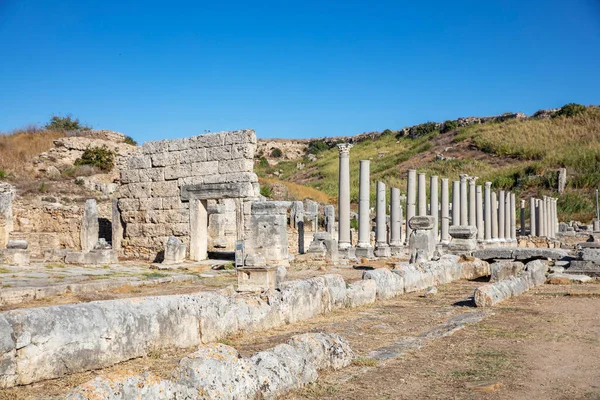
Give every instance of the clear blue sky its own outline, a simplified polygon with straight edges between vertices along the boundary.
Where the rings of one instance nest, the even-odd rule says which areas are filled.
[[[600,104],[600,0],[410,1],[201,1],[165,1],[0,0],[0,132],[33,123],[44,124],[52,114],[71,114],[96,127],[126,132],[140,142],[163,138],[184,137],[210,131],[255,128],[259,137],[315,137],[353,134],[472,115],[488,115],[511,111],[532,112],[569,103]]]

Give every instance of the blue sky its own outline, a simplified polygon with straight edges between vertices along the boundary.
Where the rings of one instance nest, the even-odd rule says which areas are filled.
[[[7,131],[33,123],[44,124],[52,114],[71,114],[96,127],[126,132],[140,142],[164,138],[184,137],[210,131],[254,128],[259,136],[296,138],[349,135],[471,115],[491,115],[514,110],[531,114],[541,108],[557,107],[569,102],[600,104],[600,0],[450,1],[409,2],[399,1],[194,1],[188,2],[140,1],[0,0],[0,131]]]

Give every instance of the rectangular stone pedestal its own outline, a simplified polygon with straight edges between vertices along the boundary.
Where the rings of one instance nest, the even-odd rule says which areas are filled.
[[[21,266],[30,265],[30,255],[29,250],[25,249],[20,249],[12,248],[10,249],[0,249],[0,257],[1,263],[10,265]]]
[[[389,246],[380,246],[382,247],[377,247],[374,252],[375,256],[382,258],[391,257],[391,250]]]
[[[338,252],[339,259],[350,260],[355,260],[356,258],[356,248],[352,247],[351,247],[343,249],[339,249]]]
[[[87,252],[83,252],[73,251],[66,254],[65,259],[65,264],[79,264],[96,265],[118,263],[118,253],[116,250],[108,249],[98,249]]]
[[[365,258],[370,259],[374,258],[374,251],[373,247],[356,247],[355,254],[357,258]]]
[[[398,257],[404,255],[405,253],[406,248],[403,246],[392,246],[392,245],[388,248],[390,248],[391,256],[394,257]]]
[[[275,288],[276,282],[276,267],[245,267],[237,269],[237,275],[238,285],[237,292],[263,292]]]

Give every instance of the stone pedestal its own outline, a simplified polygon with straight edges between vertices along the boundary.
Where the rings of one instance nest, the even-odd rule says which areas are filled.
[[[30,263],[30,252],[28,249],[16,248],[9,248],[5,249],[0,249],[0,264],[4,264],[16,266],[28,266]]]
[[[335,209],[333,205],[328,205],[324,207],[324,221],[326,229],[327,234],[329,235],[329,239],[334,239],[335,221]]]
[[[240,292],[263,292],[271,289],[275,289],[276,285],[276,267],[258,266],[254,267],[244,267],[236,270],[238,284],[237,291]]]
[[[408,223],[409,223],[411,230],[411,235],[409,239],[409,243],[410,263],[417,263],[431,260],[435,254],[436,244],[430,231],[433,229],[434,219],[430,216],[417,216],[410,219]]]
[[[352,247],[350,231],[350,177],[349,152],[353,145],[348,143],[338,144],[339,156],[339,182],[338,205],[338,245],[340,250],[346,249]]]
[[[290,202],[282,201],[254,201],[251,205],[251,213],[249,217],[249,230],[245,242],[246,256],[252,256],[259,255],[265,258],[266,265],[278,266],[280,265],[287,266],[289,263],[288,244],[287,227],[287,211],[291,204]],[[249,265],[247,259],[244,265]]]
[[[175,237],[171,235],[166,243],[163,264],[175,264],[183,262],[185,260],[186,252],[186,245],[182,241]]]
[[[467,255],[471,255],[477,248],[477,243],[476,238],[477,228],[473,226],[454,226],[450,228],[450,235],[452,238],[448,246],[448,251],[453,254],[458,255],[466,254]]]

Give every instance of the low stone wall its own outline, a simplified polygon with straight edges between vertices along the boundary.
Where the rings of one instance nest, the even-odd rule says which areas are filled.
[[[171,375],[172,380],[164,380],[149,374],[140,375],[99,377],[82,385],[70,392],[67,398],[76,400],[93,399],[97,400],[141,398],[148,400],[153,399],[173,399],[192,398],[240,400],[262,398],[272,399],[317,380],[319,370],[344,368],[352,362],[354,355],[347,341],[336,334],[310,333],[294,336],[286,343],[258,353],[249,358],[242,358],[235,348],[220,343],[204,345],[193,353],[182,359]]]
[[[546,272],[548,268],[547,262],[539,260],[530,261],[525,267],[525,271],[516,276],[511,276],[500,281],[482,286],[476,289],[474,295],[474,300],[477,307],[485,307],[494,305],[509,298],[517,296],[538,285],[543,284],[546,280]]]
[[[416,264],[408,264],[397,266],[394,270],[382,269],[378,269],[371,271],[365,271],[363,274],[363,279],[376,281],[376,294],[378,299],[388,299],[406,293],[422,290],[428,287],[449,283],[455,280],[464,279],[475,279],[482,276],[488,276],[490,273],[489,265],[486,261],[479,260],[465,261],[458,256],[450,255],[444,255],[437,261],[429,261]]]

